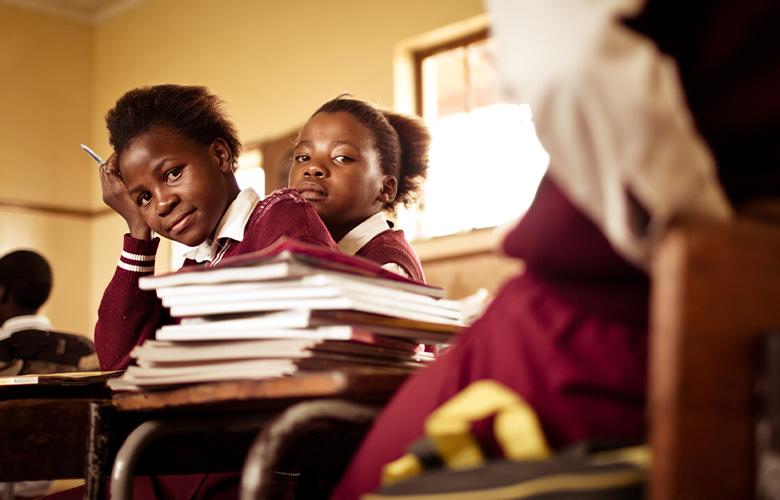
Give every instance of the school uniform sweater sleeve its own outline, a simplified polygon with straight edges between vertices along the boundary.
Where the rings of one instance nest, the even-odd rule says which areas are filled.
[[[123,249],[115,272],[103,295],[99,308],[94,340],[101,370],[123,369],[128,366],[132,349],[146,339],[151,338],[158,327],[170,319],[154,291],[141,291],[138,286],[139,278],[154,273],[155,256],[159,242],[158,238],[149,241],[136,239],[127,234],[124,237]]]

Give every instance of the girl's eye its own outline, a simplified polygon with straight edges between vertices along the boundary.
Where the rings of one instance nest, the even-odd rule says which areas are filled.
[[[336,162],[345,164],[354,161],[351,157],[344,155],[338,155],[333,158]]]
[[[309,155],[303,154],[296,154],[294,157],[294,161],[297,163],[304,163],[310,159]]]
[[[148,204],[151,200],[151,193],[149,192],[143,192],[137,199],[137,204],[140,206],[144,206]]]
[[[183,168],[181,167],[174,167],[166,173],[166,181],[170,182],[176,180],[181,176]]]

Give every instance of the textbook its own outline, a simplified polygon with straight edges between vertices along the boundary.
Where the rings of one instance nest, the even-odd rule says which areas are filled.
[[[417,350],[417,345],[386,342],[372,338],[368,342],[322,339],[287,339],[245,340],[229,342],[219,341],[209,341],[185,343],[160,341],[148,341],[134,349],[131,356],[138,360],[139,366],[156,366],[168,364],[197,363],[208,361],[277,358],[298,358],[309,357],[311,352],[325,352],[358,355],[380,358],[425,362],[433,360],[432,354]]]
[[[395,337],[395,342],[426,343],[431,344],[452,343],[457,335],[463,330],[462,326],[439,322],[419,321],[389,316],[341,310],[318,310],[292,309],[267,313],[245,313],[229,316],[215,316],[196,318],[185,318],[180,324],[166,325],[157,330],[156,336],[157,340],[176,341],[192,341],[283,338],[344,340],[355,339],[359,336],[368,335],[375,338],[383,336]],[[385,338],[385,342],[392,340]]]
[[[387,286],[411,291],[433,297],[443,297],[443,289],[420,283],[385,269],[373,262],[359,257],[345,255],[337,251],[281,237],[276,243],[262,250],[226,258],[214,266],[205,265],[189,266],[178,271],[159,275],[142,277],[139,282],[139,288],[146,290],[175,287],[183,285],[205,285],[217,283],[263,281],[267,280],[286,279],[308,275],[321,271],[331,271],[366,279],[381,281]]]
[[[406,372],[419,368],[434,360],[433,354],[419,350],[418,345],[405,341],[373,335],[358,329],[353,329],[356,334],[343,340],[335,340],[324,338],[288,338],[253,340],[234,340],[174,342],[155,340],[148,340],[133,349],[131,356],[137,364],[130,366],[121,379],[110,383],[114,390],[164,387],[172,385],[240,379],[262,379],[295,374],[301,371],[355,367],[368,367]],[[349,327],[324,327],[345,329]]]
[[[344,354],[310,352],[294,359],[284,358],[245,359],[163,366],[130,366],[122,377],[110,380],[109,387],[115,390],[128,390],[161,389],[186,384],[213,382],[232,380],[260,380],[293,375],[304,372],[350,368],[370,368],[391,373],[408,373],[423,365],[416,361],[401,361]]]
[[[354,295],[369,296],[376,298],[386,298],[449,309],[457,312],[461,312],[461,304],[457,301],[432,297],[411,291],[388,287],[386,282],[372,282],[354,278],[348,275],[322,272],[302,277],[286,280],[261,281],[244,283],[217,283],[210,285],[186,285],[156,289],[157,294],[161,299],[164,306],[171,307],[175,305],[216,302],[227,302],[239,300],[253,300],[309,298],[331,297],[349,293]]]
[[[441,307],[429,306],[407,302],[401,302],[391,299],[379,299],[374,297],[343,293],[334,297],[256,300],[248,299],[229,302],[215,302],[175,305],[170,308],[171,316],[176,317],[200,316],[293,309],[332,310],[351,310],[368,313],[388,315],[419,321],[439,322],[456,326],[463,326],[460,311]]]
[[[168,289],[157,289],[164,306],[169,307],[173,317],[180,317],[289,309],[352,309],[371,313],[400,316],[425,321],[449,320],[451,324],[462,324],[462,310],[460,302],[446,299],[436,299],[429,296],[386,287],[376,284],[356,282],[345,277],[316,274],[304,278],[281,282],[262,282],[237,285],[233,283],[216,283],[208,286],[198,285],[196,292],[168,294]],[[191,288],[185,285],[178,288]]]
[[[51,373],[47,374],[29,374],[12,376],[0,377],[0,386],[41,385],[72,386],[79,386],[103,383],[112,378],[120,375],[123,371],[98,371],[76,372]]]
[[[287,375],[293,375],[297,369],[293,360],[254,360],[214,365],[211,370],[207,370],[195,368],[187,371],[180,371],[166,373],[150,372],[131,365],[122,377],[110,380],[108,384],[111,389],[117,391],[137,391],[145,389],[160,389],[187,384],[239,380],[261,380],[269,378],[276,378]]]

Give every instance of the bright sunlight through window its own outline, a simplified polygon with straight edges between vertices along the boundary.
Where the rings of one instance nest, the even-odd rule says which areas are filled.
[[[476,40],[472,37],[418,55],[417,74],[418,104],[432,135],[429,173],[420,206],[399,210],[398,223],[411,239],[433,237],[503,224],[524,214],[532,201],[539,183],[546,170],[549,158],[536,137],[530,108],[526,105],[502,103],[491,40],[484,36]]]

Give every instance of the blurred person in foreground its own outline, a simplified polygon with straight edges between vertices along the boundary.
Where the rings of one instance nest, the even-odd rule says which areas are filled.
[[[334,493],[334,499],[355,498],[378,487],[384,466],[404,455],[407,447],[425,433],[424,422],[430,413],[476,380],[495,380],[514,391],[535,410],[550,446],[558,448],[586,439],[638,443],[644,441],[649,287],[648,270],[655,242],[677,221],[725,221],[759,201],[780,196],[779,151],[775,137],[780,127],[780,101],[773,95],[780,86],[780,59],[774,41],[780,29],[780,5],[772,2],[693,2],[614,0],[551,2],[543,0],[489,0],[500,69],[507,91],[533,109],[538,135],[552,161],[531,208],[503,242],[504,252],[527,263],[525,272],[506,283],[483,316],[467,330],[457,344],[431,366],[417,373],[403,386],[376,421]],[[489,421],[481,421],[473,430],[484,450],[500,455]]]

